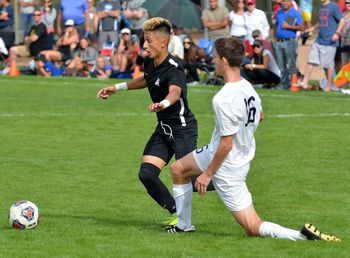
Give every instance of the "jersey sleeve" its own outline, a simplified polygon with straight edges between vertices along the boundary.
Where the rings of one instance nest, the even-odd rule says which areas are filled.
[[[214,116],[218,131],[220,136],[226,136],[233,135],[239,132],[240,122],[243,118],[243,115],[239,110],[237,103],[229,103],[222,101],[213,100],[213,106]],[[237,102],[237,100],[234,100],[234,102]]]
[[[168,84],[169,86],[174,85],[178,86],[182,88],[186,85],[185,73],[179,69],[175,68],[170,69],[168,73],[169,79]]]

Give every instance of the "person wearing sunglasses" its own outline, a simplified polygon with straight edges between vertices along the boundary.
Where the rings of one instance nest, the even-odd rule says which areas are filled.
[[[253,48],[253,57],[251,63],[243,65],[244,69],[241,72],[242,77],[243,77],[247,80],[253,84],[261,84],[268,88],[275,86],[279,84],[281,79],[281,73],[275,59],[270,51],[264,48],[262,40],[255,40],[252,46]]]
[[[33,13],[34,23],[29,30],[28,36],[25,37],[24,41],[25,45],[15,46],[10,49],[10,62],[16,61],[16,56],[29,56],[36,57],[39,53],[47,48],[47,30],[46,26],[42,23],[42,17],[40,9],[35,9]]]
[[[184,53],[184,57],[183,61],[184,67],[187,73],[187,79],[188,85],[193,85],[193,86],[198,84],[200,80],[197,70],[201,65],[203,62],[206,55],[204,49],[198,47],[193,41],[191,37],[187,35],[187,36],[184,37],[183,41]]]

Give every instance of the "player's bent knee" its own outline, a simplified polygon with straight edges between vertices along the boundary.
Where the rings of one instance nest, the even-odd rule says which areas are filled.
[[[160,173],[160,169],[156,166],[150,163],[142,163],[140,167],[139,174],[138,176],[140,181],[144,183],[144,182],[148,182],[153,180],[153,178],[158,177]]]
[[[259,232],[260,226],[262,222],[260,218],[256,212],[253,206],[251,206],[239,212],[232,212],[232,214],[238,223],[243,227],[245,231],[248,236],[259,236]]]
[[[182,173],[181,174],[181,169],[182,167],[180,162],[178,161],[177,161],[171,164],[171,174],[174,179],[174,177],[177,178],[181,177]]]

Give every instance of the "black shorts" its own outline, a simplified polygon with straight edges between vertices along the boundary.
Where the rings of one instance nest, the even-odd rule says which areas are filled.
[[[195,121],[186,125],[185,127],[176,125],[176,126],[166,124],[162,122],[159,122],[154,132],[146,145],[144,150],[143,155],[155,156],[163,160],[168,164],[175,153],[175,159],[180,159],[197,148],[197,143],[198,131],[197,122]]]

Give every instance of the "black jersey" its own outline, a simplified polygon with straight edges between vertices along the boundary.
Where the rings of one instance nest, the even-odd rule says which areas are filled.
[[[144,75],[151,98],[154,103],[159,103],[169,94],[169,85],[176,85],[182,89],[180,100],[167,108],[157,113],[157,118],[159,122],[161,121],[169,123],[169,124],[186,126],[187,123],[195,121],[195,117],[188,107],[187,95],[186,78],[183,66],[181,61],[175,57],[169,54],[165,60],[162,63],[155,67],[153,59],[146,58],[144,62],[145,71]]]

